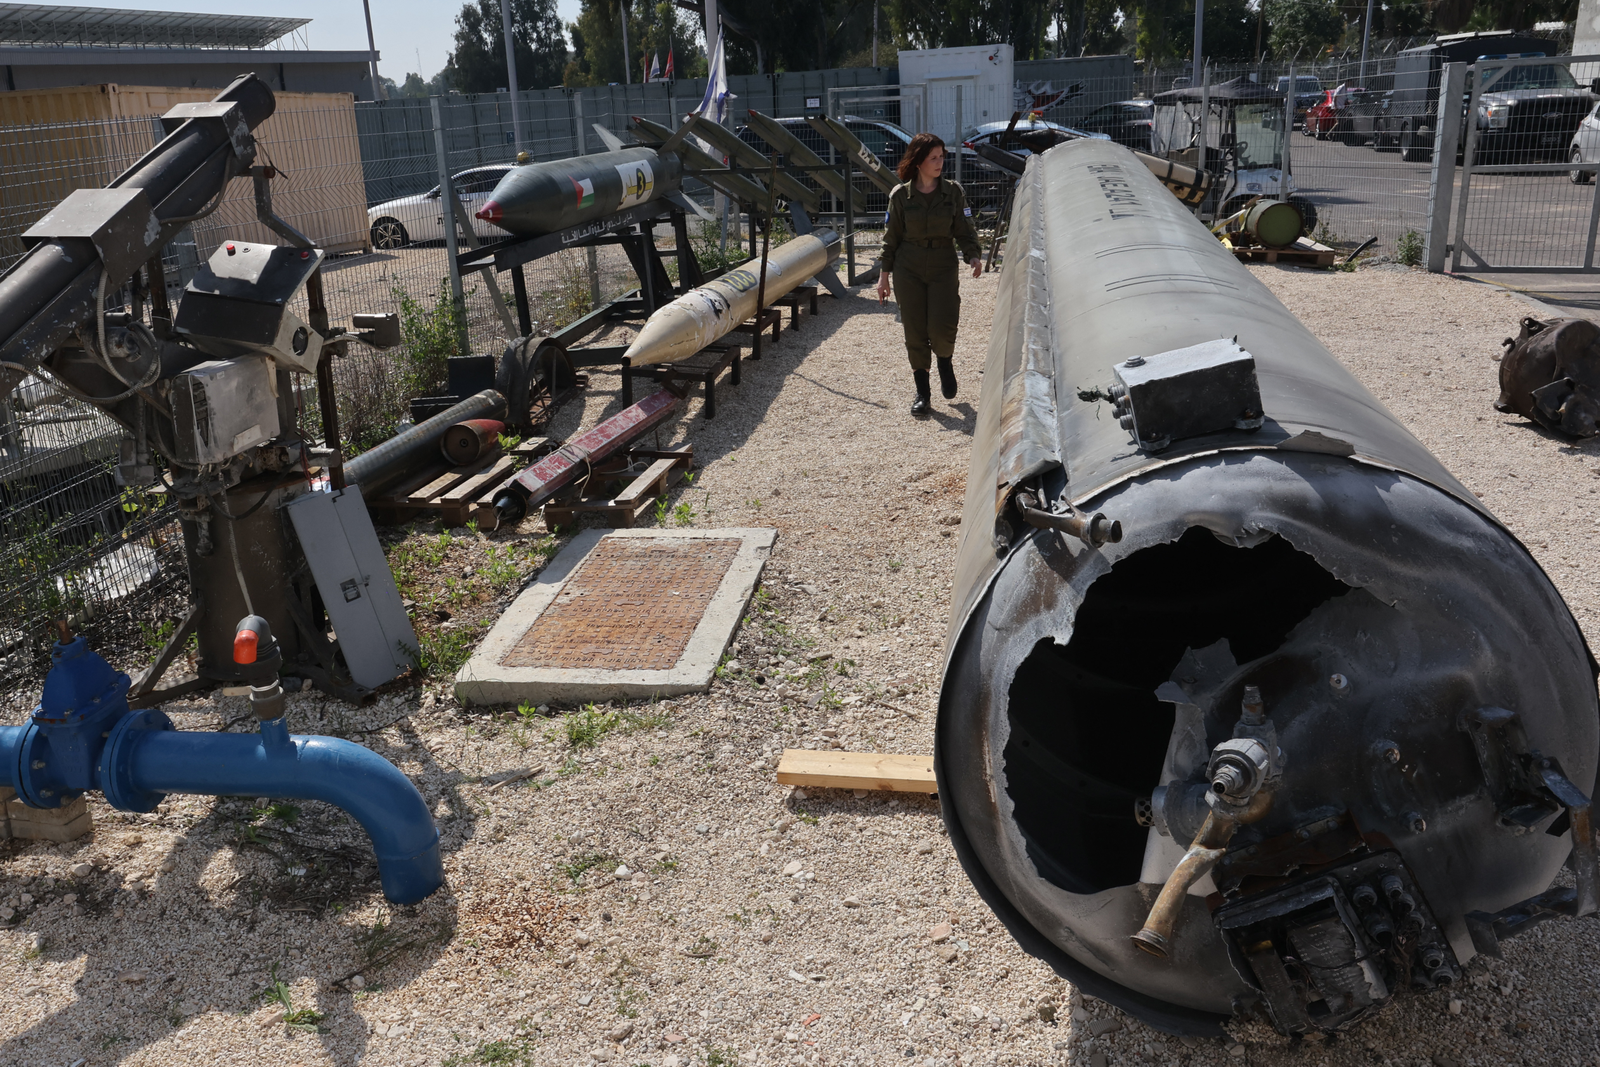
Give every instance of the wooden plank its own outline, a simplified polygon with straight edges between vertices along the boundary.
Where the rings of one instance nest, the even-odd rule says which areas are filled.
[[[517,457],[501,456],[494,461],[493,465],[474,473],[464,482],[441,496],[441,503],[446,506],[457,506],[480,495],[487,483],[497,478],[503,480],[518,464]]]
[[[937,792],[932,756],[834,751],[785,749],[777,769],[777,781],[781,784],[812,787],[912,792],[932,794]]]
[[[678,460],[662,459],[656,461],[642,474],[631,482],[612,502],[617,505],[632,507],[644,496],[654,497],[660,495],[656,484],[664,481],[678,464]]]
[[[452,488],[459,485],[493,461],[493,456],[481,458],[468,466],[449,468],[437,477],[406,495],[405,502],[413,505],[426,506],[436,503],[440,496]]]

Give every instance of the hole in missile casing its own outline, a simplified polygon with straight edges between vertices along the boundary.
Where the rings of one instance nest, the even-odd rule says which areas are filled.
[[[1191,528],[1177,541],[1145,549],[1121,561],[1090,586],[1066,646],[1043,639],[1016,672],[1009,694],[1010,737],[1004,752],[1008,795],[1039,875],[1068,892],[1087,893],[1138,882],[1147,833],[1135,820],[1135,801],[1157,787],[1174,720],[1173,705],[1157,700],[1153,692],[1170,677],[1187,648],[1201,649],[1225,638],[1236,661],[1243,664],[1274,652],[1294,627],[1319,605],[1350,590],[1313,560],[1276,535],[1252,548],[1233,548],[1202,528]]]

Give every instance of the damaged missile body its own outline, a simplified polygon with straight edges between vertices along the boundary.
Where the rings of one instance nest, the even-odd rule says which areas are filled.
[[[690,357],[728,333],[756,313],[760,287],[761,264],[758,260],[749,262],[675,299],[652,314],[625,355],[632,365],[674,362]],[[825,229],[792,239],[771,249],[767,258],[765,296],[768,305],[831,266],[841,253],[842,241],[835,232]]]
[[[648,201],[664,198],[680,189],[683,162],[674,154],[661,155],[651,148],[634,148],[515,167],[505,174],[476,215],[518,236],[538,236],[611,215]]]
[[[1591,810],[1600,744],[1594,662],[1569,609],[1528,551],[1122,146],[1080,139],[1030,159],[1019,186],[975,433],[936,736],[938,791],[952,842],[970,879],[1020,943],[1080,987],[1171,1033],[1212,1034],[1233,1014],[1258,1011],[1283,1033],[1329,1032],[1358,1022],[1404,992],[1427,993],[1459,980],[1470,957],[1547,918],[1594,913],[1598,905]],[[1551,888],[1570,854],[1576,888]]]

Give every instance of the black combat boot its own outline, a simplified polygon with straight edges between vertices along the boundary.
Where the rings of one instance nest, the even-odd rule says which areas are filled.
[[[917,392],[917,396],[911,406],[911,414],[919,416],[927,415],[930,408],[930,379],[928,370],[913,370],[913,376]]]
[[[953,368],[953,358],[937,358],[937,367],[942,395],[947,401],[956,397],[958,385]]]

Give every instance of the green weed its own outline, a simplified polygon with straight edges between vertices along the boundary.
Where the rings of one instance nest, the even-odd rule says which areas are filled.
[[[614,731],[631,732],[635,730],[659,728],[670,723],[670,714],[653,706],[648,710],[636,712],[626,708],[614,711],[602,711],[592,703],[562,717],[558,733],[566,739],[568,746],[575,749],[592,748],[605,736]]]
[[[607,853],[589,852],[575,857],[567,863],[557,864],[557,869],[567,875],[573,884],[578,883],[586,872],[595,869],[614,868],[619,861],[616,857]]]
[[[318,1024],[324,1019],[323,1014],[309,1008],[296,1009],[293,1004],[292,995],[288,984],[278,977],[277,964],[273,964],[270,970],[269,985],[262,991],[261,999],[279,1004],[285,1011],[283,1022],[292,1029],[305,1030],[315,1032]]]
[[[1401,263],[1407,266],[1415,266],[1420,265],[1424,251],[1424,241],[1420,234],[1413,230],[1408,230],[1396,241],[1396,259]]]

